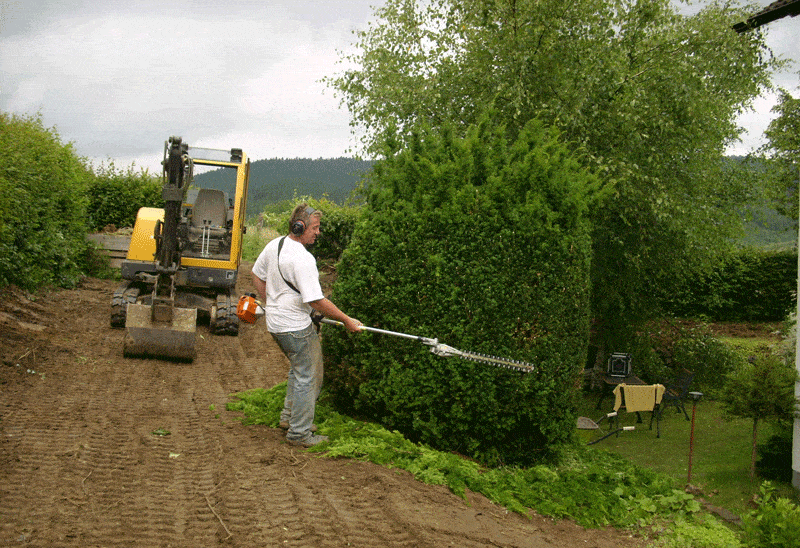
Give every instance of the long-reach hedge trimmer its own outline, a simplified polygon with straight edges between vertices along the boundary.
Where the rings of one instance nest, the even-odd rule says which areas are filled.
[[[487,355],[469,351],[463,351],[441,343],[436,339],[429,338],[371,327],[361,325],[361,329],[365,331],[404,338],[420,342],[431,347],[431,352],[438,356],[445,357],[454,357],[527,373],[536,372],[536,367],[529,363],[502,357]],[[264,309],[262,304],[256,300],[254,294],[241,296],[237,309],[237,314],[240,319],[248,323],[254,323],[257,316],[264,315]],[[315,324],[323,323],[338,326],[344,326],[342,322],[326,318],[315,314],[311,317]]]
[[[442,343],[439,343],[437,339],[427,338],[399,332],[391,331],[362,325],[361,329],[365,331],[404,338],[420,342],[431,347],[431,352],[442,357],[458,357],[462,359],[488,364],[503,368],[511,369],[526,373],[534,372],[536,368],[534,365],[524,362],[507,358],[488,355],[467,351],[462,351]],[[332,325],[343,326],[342,322],[326,318],[322,318],[320,322]]]

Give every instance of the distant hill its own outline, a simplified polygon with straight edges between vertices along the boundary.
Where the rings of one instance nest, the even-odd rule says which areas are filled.
[[[741,242],[742,245],[774,250],[783,249],[790,249],[797,246],[798,238],[797,222],[792,218],[779,214],[773,209],[766,206],[748,207],[749,216],[745,224],[745,235]]]
[[[295,196],[310,196],[318,199],[324,195],[340,205],[347,199],[366,173],[372,169],[373,162],[342,157],[330,159],[270,159],[251,162],[247,212],[248,218],[261,213],[267,205],[291,199]],[[194,185],[204,188],[213,188],[225,191],[232,195],[234,190],[233,184],[221,169],[196,175]]]

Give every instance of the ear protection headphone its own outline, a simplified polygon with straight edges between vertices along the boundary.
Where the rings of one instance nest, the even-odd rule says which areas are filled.
[[[307,227],[306,222],[300,219],[298,219],[291,223],[290,229],[291,233],[297,236],[301,236],[305,231]],[[303,216],[308,219],[316,210],[310,206],[306,206],[303,212]]]

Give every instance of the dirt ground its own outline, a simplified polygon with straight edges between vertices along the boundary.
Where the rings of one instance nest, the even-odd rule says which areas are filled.
[[[418,483],[408,473],[358,461],[322,458],[286,444],[282,430],[240,424],[237,414],[224,410],[231,394],[256,387],[268,388],[284,380],[288,364],[261,324],[243,326],[238,337],[211,336],[206,326],[197,327],[197,357],[191,365],[122,357],[123,331],[109,328],[110,297],[117,282],[89,278],[76,289],[43,292],[35,298],[13,288],[0,291],[0,546],[160,547],[255,546],[334,547],[559,547],[630,548],[643,546],[643,540],[613,529],[585,530],[570,522],[511,513],[472,492],[467,503],[443,487]],[[249,265],[243,265],[239,292],[250,291]]]

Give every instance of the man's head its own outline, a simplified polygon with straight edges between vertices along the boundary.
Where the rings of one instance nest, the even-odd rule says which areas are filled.
[[[320,211],[316,210],[306,203],[301,203],[295,207],[290,218],[289,227],[291,236],[296,240],[305,245],[313,244],[320,233],[319,227],[322,214]]]

